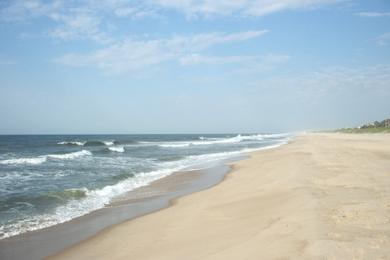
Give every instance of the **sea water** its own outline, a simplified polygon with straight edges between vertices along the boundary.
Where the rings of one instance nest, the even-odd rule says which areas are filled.
[[[198,169],[209,166],[231,157],[262,149],[273,147],[283,144],[290,138],[291,134],[224,134],[222,135],[70,135],[0,136],[0,239],[61,223],[86,214],[95,210],[102,208],[119,195],[150,183],[178,171]]]

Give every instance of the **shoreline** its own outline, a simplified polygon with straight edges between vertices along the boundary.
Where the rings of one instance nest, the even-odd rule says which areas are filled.
[[[111,227],[152,213],[168,207],[172,204],[175,199],[209,188],[220,183],[231,170],[230,163],[241,160],[247,156],[245,154],[227,159],[221,161],[208,167],[197,170],[192,170],[175,172],[161,179],[156,180],[149,185],[141,187],[123,194],[115,199],[107,206],[66,222],[45,228],[24,233],[0,240],[0,259],[41,259],[60,252],[103,232]]]
[[[390,254],[390,196],[388,171],[390,167],[390,135],[309,134],[295,137],[289,144],[273,149],[251,153],[250,158],[233,163],[232,170],[223,181],[211,188],[175,199],[173,206],[165,208],[141,217],[115,225],[88,239],[49,258],[50,259],[83,259],[87,258],[102,259],[191,259],[249,259],[302,258],[306,259],[321,258],[351,259],[384,258]]]

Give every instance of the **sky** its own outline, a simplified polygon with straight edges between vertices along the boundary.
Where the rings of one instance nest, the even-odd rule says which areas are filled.
[[[351,127],[390,117],[390,1],[386,0],[278,0],[92,0],[0,0],[0,134],[84,134],[187,133],[245,133],[284,132]]]

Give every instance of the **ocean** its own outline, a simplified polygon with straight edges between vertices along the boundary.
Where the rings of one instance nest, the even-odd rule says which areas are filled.
[[[212,135],[36,135],[0,136],[0,239],[6,238],[30,231],[40,229],[65,222],[104,207],[117,197],[137,188],[148,185],[152,182],[165,177],[175,172],[207,168],[217,164],[224,160],[254,151],[278,146],[287,142],[291,134],[214,134]]]

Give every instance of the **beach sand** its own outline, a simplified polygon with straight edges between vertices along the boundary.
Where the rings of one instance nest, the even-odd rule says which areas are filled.
[[[390,259],[390,135],[382,134],[307,134],[296,137],[288,144],[275,149],[256,152],[250,158],[234,163],[232,172],[219,184],[209,189],[180,198],[172,202],[170,207],[114,226],[83,242],[56,255],[51,259],[287,259]]]

